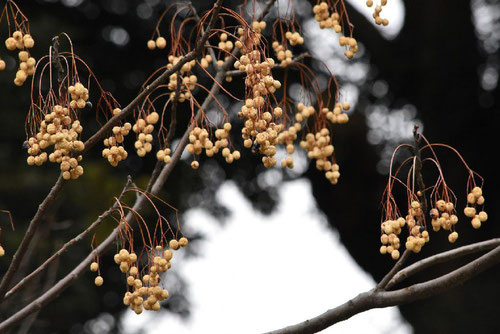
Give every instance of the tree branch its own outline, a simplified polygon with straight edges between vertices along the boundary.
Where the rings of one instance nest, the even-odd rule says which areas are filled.
[[[35,215],[32,219],[24,236],[19,246],[14,255],[5,275],[4,275],[0,284],[0,304],[3,300],[6,292],[15,274],[19,267],[38,226],[38,225],[43,218],[50,206],[52,205],[62,189],[64,181],[61,174],[58,179],[48,194],[40,205]]]
[[[500,246],[497,245],[494,249],[465,265],[449,273],[428,281],[412,285],[408,287],[393,291],[383,291],[375,289],[362,293],[345,303],[318,316],[300,323],[267,333],[272,334],[316,333],[357,314],[375,308],[381,308],[409,303],[435,295],[461,284],[496,264],[500,263]],[[429,258],[420,261],[411,266],[420,266],[429,267],[428,262],[438,263],[438,261],[442,262],[456,258],[461,254],[465,255],[465,250],[456,249],[456,250],[439,254]],[[497,238],[483,243],[466,246],[470,248],[469,253],[474,252],[471,250],[480,251],[476,249],[486,249],[486,245],[493,248],[493,244],[500,242]]]
[[[84,239],[89,235],[99,226],[101,222],[114,212],[114,210],[118,209],[118,203],[121,199],[126,191],[132,183],[130,175],[127,179],[127,182],[117,200],[111,207],[102,214],[85,230],[62,246],[59,250],[55,253],[36,269],[24,278],[6,293],[5,299],[9,298],[10,296],[23,287],[35,277],[43,271],[49,267],[50,263],[59,258],[63,254],[71,247],[75,245]]]
[[[114,116],[107,122],[90,138],[85,143],[85,147],[81,154],[87,151],[106,136],[109,131],[123,119],[132,113],[133,111],[149,93],[155,89],[164,82],[187,62],[196,58],[202,50],[206,41],[208,40],[209,34],[214,26],[221,8],[221,4],[223,0],[217,0],[213,8],[212,16],[205,33],[197,43],[195,49],[190,52],[183,57],[173,66],[162,74],[149,85],[131,102],[118,114]],[[0,283],[0,303],[2,302],[15,274],[33,237],[39,223],[60,192],[64,183],[61,175],[58,180],[40,206],[32,220],[31,220],[25,235],[13,258],[5,275]]]
[[[385,288],[387,290],[411,276],[429,267],[456,259],[467,255],[492,249],[500,246],[500,238],[493,239],[468,245],[434,255],[421,260],[399,271],[387,284]]]

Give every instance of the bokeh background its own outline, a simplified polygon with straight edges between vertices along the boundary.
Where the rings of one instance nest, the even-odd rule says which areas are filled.
[[[345,1],[361,48],[356,60],[345,62],[334,33],[320,30],[312,16],[313,1],[293,0],[306,42],[296,53],[307,51],[326,64],[342,83],[342,95],[353,104],[349,125],[334,128],[334,143],[342,174],[339,184],[334,187],[297,152],[295,171],[264,170],[257,157],[247,154],[232,166],[215,159],[203,161],[198,171],[191,171],[187,157],[178,166],[162,192],[162,197],[181,211],[182,230],[193,242],[176,261],[166,280],[172,296],[159,313],[137,316],[124,308],[121,301],[126,284],[111,256],[101,258],[105,285],[96,289],[90,272],[38,314],[13,332],[50,333],[149,333],[164,331],[218,333],[251,333],[274,329],[315,315],[368,289],[389,270],[393,260],[379,254],[380,199],[386,182],[390,155],[397,145],[410,139],[413,125],[418,123],[431,141],[453,145],[485,180],[486,207],[490,218],[479,231],[474,231],[462,215],[458,230],[460,237],[455,246],[499,236],[500,228],[496,223],[497,135],[500,92],[498,85],[500,61],[500,0],[452,1],[412,1],[390,0],[385,13],[392,24],[382,29],[373,25],[370,12],[361,0]],[[150,52],[144,47],[169,0],[107,0],[17,1],[29,19],[36,42],[33,54],[38,58],[47,53],[52,37],[64,31],[72,38],[76,51],[91,67],[103,84],[123,106],[135,96],[141,84],[156,68],[166,63],[166,52]],[[8,216],[0,216],[1,242],[8,255],[0,259],[0,273],[4,272],[35,210],[59,175],[56,166],[30,167],[26,165],[24,122],[30,102],[28,84],[21,88],[12,85],[16,60],[2,48],[0,55],[7,63],[7,70],[0,75],[0,209],[11,210],[17,230],[11,232]],[[497,316],[500,297],[500,268],[494,268],[441,296],[390,309],[370,311],[326,331],[334,333],[471,333],[499,333],[500,327]],[[123,185],[127,174],[143,187],[156,161],[153,155],[140,160],[130,149],[130,157],[116,169],[108,166],[97,149],[84,157],[85,176],[71,183],[39,229],[20,272],[28,272],[105,210]],[[0,307],[2,319],[48,288],[90,251],[90,239],[64,256],[49,272]],[[448,182],[459,196],[459,205],[464,206],[466,174],[456,158],[445,153],[441,163]],[[431,234],[432,241],[414,260],[451,248],[444,233]],[[460,265],[464,260],[438,266],[412,278],[408,283],[434,277]],[[84,116],[86,138],[99,127],[91,114]],[[199,13],[211,7],[212,1],[193,0]],[[240,107],[225,96],[219,96],[225,107],[234,112]],[[234,94],[242,94],[241,81],[234,80],[229,87]],[[179,134],[190,113],[180,108]],[[301,86],[290,84],[290,95],[299,100]],[[326,77],[320,65],[311,61],[321,83]],[[102,238],[112,227],[111,221],[98,231],[97,239]],[[234,9],[241,1],[228,0],[223,4]],[[6,37],[6,26],[1,26],[0,35]],[[281,0],[282,10],[289,1]],[[168,25],[160,27],[167,35]]]

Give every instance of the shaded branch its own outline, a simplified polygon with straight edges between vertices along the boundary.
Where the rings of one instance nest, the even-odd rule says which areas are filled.
[[[5,275],[4,275],[0,284],[0,304],[4,299],[4,297],[11,282],[21,263],[32,240],[39,223],[40,223],[48,210],[54,202],[62,189],[64,182],[61,174],[58,179],[48,194],[40,205],[35,215],[30,222],[28,227],[19,246],[14,255]]]
[[[5,298],[7,298],[23,287],[29,282],[43,271],[48,268],[51,263],[58,258],[63,254],[71,247],[77,244],[88,236],[99,226],[101,222],[105,219],[118,208],[118,203],[124,195],[125,191],[129,188],[132,183],[132,180],[129,175],[127,182],[122,191],[116,202],[107,210],[101,215],[85,230],[62,246],[59,250],[55,253],[36,269],[24,278],[6,293]]]

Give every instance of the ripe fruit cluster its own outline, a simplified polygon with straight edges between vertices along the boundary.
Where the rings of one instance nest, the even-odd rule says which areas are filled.
[[[228,41],[228,36],[226,33],[222,33],[220,36],[220,41],[218,44],[219,49],[223,50],[227,52],[231,52],[233,50],[234,46],[233,42],[229,40]]]
[[[28,165],[41,165],[47,161],[47,153],[42,151],[50,146],[54,145],[54,152],[48,156],[48,161],[60,163],[63,178],[67,180],[70,179],[76,179],[83,174],[83,167],[77,164],[81,161],[82,156],[73,157],[74,154],[84,149],[84,143],[77,139],[83,128],[78,120],[72,121],[70,114],[69,109],[60,105],[54,105],[50,114],[46,114],[40,125],[40,131],[28,140],[28,152],[29,156],[27,160]]]
[[[267,25],[265,21],[253,21],[251,27],[252,25],[252,30],[258,35],[255,37],[260,38],[260,32],[261,34],[262,30],[265,30],[266,26]]]
[[[455,205],[451,202],[441,199],[435,202],[435,208],[430,210],[431,223],[434,231],[438,231],[442,228],[449,231],[452,227],[458,223],[458,218],[456,214]]]
[[[181,82],[181,86],[179,89],[179,95],[177,101],[181,103],[185,101],[191,97],[191,91],[195,88],[198,79],[196,75],[190,75],[192,69],[196,64],[196,60],[191,60],[193,61],[186,62],[181,68],[178,73],[180,73],[180,81],[177,73],[173,73],[169,78],[169,82],[167,86],[170,91],[171,89],[170,98],[174,99],[176,95],[177,86],[179,81]],[[167,70],[176,64],[177,64],[181,57],[175,57],[171,54],[168,58]],[[205,58],[206,59],[213,59],[207,55]]]
[[[377,25],[382,25],[387,26],[389,23],[388,19],[384,18],[383,20],[380,16],[380,11],[381,13],[383,6],[387,5],[387,0],[380,0],[380,5],[375,6],[374,11],[372,15]],[[371,8],[374,4],[373,0],[367,0],[366,3],[367,7]]]
[[[481,223],[486,222],[488,218],[487,212],[483,211],[478,212],[477,206],[484,206],[485,199],[482,193],[482,189],[476,186],[472,190],[467,196],[467,205],[464,209],[464,213],[468,218],[472,218],[471,223],[474,229],[478,229],[481,227]]]
[[[267,111],[259,115],[259,110],[255,103],[256,99],[247,99],[241,109],[240,117],[247,118],[242,129],[242,137],[244,140],[244,146],[247,148],[251,148],[255,151],[265,155],[261,160],[266,168],[276,165],[276,160],[274,156],[276,153],[276,146],[278,143],[278,134],[281,132],[283,125],[273,122],[273,115]]]
[[[410,205],[409,212],[406,218],[406,223],[408,227],[409,231],[409,235],[406,244],[406,248],[416,253],[420,252],[421,248],[429,241],[429,236],[424,225],[424,214],[421,203],[417,200],[413,200]]]
[[[257,108],[261,108],[264,104],[264,96],[275,93],[274,92],[281,87],[280,81],[274,79],[270,70],[275,66],[273,58],[267,58],[261,54],[258,50],[254,50],[249,53],[241,55],[239,61],[236,61],[234,65],[235,68],[246,72],[247,76],[245,82],[246,87],[250,88],[252,92],[254,101],[254,106]],[[266,59],[261,60],[261,56]]]
[[[170,153],[171,155],[171,149],[169,148],[165,148],[164,150],[160,149],[156,154],[158,161],[162,161],[166,164],[170,163],[171,159]]]
[[[302,45],[304,41],[304,38],[297,32],[293,32],[287,31],[285,34],[285,36],[289,41],[292,46],[298,45]]]
[[[322,113],[326,115],[326,117],[331,123],[338,124],[346,124],[349,120],[349,118],[347,114],[342,111],[346,111],[350,109],[350,107],[349,103],[345,102],[341,104],[340,103],[336,103],[333,109],[333,111],[331,111],[327,108],[322,108]]]
[[[312,8],[315,15],[315,20],[319,22],[321,29],[329,28],[333,28],[336,33],[342,33],[341,19],[339,13],[333,11],[330,15],[330,11],[328,3],[322,2]],[[347,46],[350,48],[344,52],[345,56],[349,59],[352,59],[354,55],[358,52],[358,45],[356,39],[342,35],[339,38],[339,42],[340,46]]]
[[[104,145],[105,147],[102,152],[102,156],[107,159],[110,164],[114,167],[116,167],[120,161],[125,160],[128,156],[128,154],[124,147],[122,146],[125,136],[128,135],[132,128],[131,123],[127,122],[122,126],[116,126],[112,128],[113,135],[105,139],[104,140]]]
[[[188,243],[188,239],[183,237],[178,240],[174,239],[170,240],[169,245],[170,249],[163,250],[163,246],[156,246],[154,256],[152,256],[152,263],[145,268],[146,273],[143,276],[137,265],[138,259],[135,253],[131,253],[126,249],[121,249],[118,253],[114,255],[114,262],[119,265],[120,271],[127,275],[126,279],[128,290],[125,294],[123,300],[124,305],[129,306],[132,310],[138,314],[142,313],[144,309],[156,311],[160,310],[160,302],[169,297],[168,291],[160,286],[161,279],[160,275],[171,268],[171,260],[173,256],[172,250],[177,250],[181,247],[186,247]],[[96,276],[95,283],[97,286],[101,286],[103,282],[102,276]],[[94,272],[99,268],[97,263],[93,262],[89,269]]]
[[[382,223],[381,228],[383,232],[380,239],[382,244],[380,248],[380,254],[390,254],[393,259],[398,259],[400,255],[399,249],[400,247],[400,240],[398,236],[401,232],[402,226],[403,228],[406,222],[404,218],[400,217],[395,220],[388,220]]]
[[[283,144],[286,145],[286,150],[288,154],[292,154],[295,152],[295,148],[294,143],[297,138],[297,133],[301,128],[301,123],[296,123],[291,126],[286,130],[280,133],[279,132],[278,140],[279,144]],[[289,156],[282,160],[281,163],[282,168],[288,167],[289,168],[294,168],[293,157]],[[275,108],[275,111],[279,108]]]
[[[330,142],[330,131],[326,128],[322,128],[321,130],[315,133],[308,133],[305,138],[305,139],[300,142],[301,147],[306,150],[310,159],[316,159],[316,168],[321,171],[325,171],[325,176],[332,184],[336,184],[340,176],[338,165],[331,162],[331,158],[335,149]]]
[[[20,60],[18,71],[16,72],[16,76],[14,80],[15,85],[20,86],[27,80],[27,77],[34,74],[36,61],[33,57],[32,58],[27,50],[34,46],[34,40],[30,34],[23,34],[23,31],[17,30],[13,32],[12,36],[6,39],[5,43],[7,50],[13,51],[17,49],[20,50],[18,55]],[[5,62],[2,60],[0,60],[0,70],[5,69]]]
[[[143,157],[152,150],[152,144],[153,138],[152,133],[154,129],[154,125],[159,121],[159,114],[156,112],[152,112],[144,118],[138,118],[132,129],[137,135],[137,140],[134,145],[137,151],[138,157]]]
[[[160,49],[165,49],[167,45],[167,42],[165,38],[160,36],[155,40],[150,40],[147,42],[147,46],[149,50],[153,50],[157,48]]]
[[[71,97],[70,106],[72,109],[84,109],[89,98],[89,94],[88,90],[84,85],[79,82],[76,82],[75,85],[72,85],[68,87],[68,93],[69,93]]]
[[[94,284],[99,287],[100,285],[101,287],[104,282],[103,277],[98,274],[98,276],[96,276],[94,280]],[[90,270],[93,272],[97,272],[99,269],[99,265],[96,261],[92,262],[90,266]]]
[[[293,60],[292,61],[293,55],[292,51],[288,49],[277,41],[274,41],[272,44],[273,49],[277,58],[280,62],[280,66],[285,67],[286,67],[291,64],[292,64]]]
[[[213,59],[211,55],[210,54],[207,54],[200,60],[200,64],[202,68],[206,69],[208,68],[210,63],[212,63]]]

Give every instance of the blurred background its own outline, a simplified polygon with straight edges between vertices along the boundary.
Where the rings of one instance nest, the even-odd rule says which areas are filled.
[[[321,30],[311,14],[314,1],[292,0],[306,43],[294,53],[308,52],[328,66],[342,84],[342,97],[352,104],[349,124],[333,128],[333,139],[342,174],[338,185],[332,186],[300,152],[294,153],[295,170],[264,169],[258,157],[244,151],[242,159],[230,166],[218,159],[202,160],[198,172],[190,169],[188,157],[176,168],[160,196],[180,210],[183,233],[193,241],[174,261],[165,283],[172,295],[159,313],[136,315],[121,304],[126,282],[109,254],[100,258],[105,285],[95,288],[90,271],[47,307],[12,332],[25,333],[156,333],[167,329],[181,333],[255,333],[288,325],[319,314],[372,287],[390,268],[394,261],[379,254],[380,201],[387,179],[390,157],[395,146],[411,139],[412,126],[417,123],[430,141],[452,145],[486,181],[484,188],[489,221],[477,232],[461,214],[456,246],[500,236],[495,209],[499,202],[495,192],[498,112],[500,105],[499,73],[500,61],[500,0],[452,1],[412,1],[390,0],[384,13],[391,25],[380,29],[372,24],[371,12],[361,0],[345,1],[360,51],[353,61],[346,62],[332,30]],[[167,50],[151,52],[145,48],[160,15],[171,0],[50,0],[18,1],[29,21],[36,43],[33,54],[38,58],[47,53],[52,37],[64,31],[71,36],[77,54],[87,62],[104,86],[124,106],[137,94],[139,87],[156,68],[166,64]],[[4,273],[32,215],[59,175],[55,165],[34,168],[26,165],[24,121],[30,104],[28,84],[20,88],[12,85],[16,64],[12,53],[0,52],[8,67],[0,76],[0,208],[12,212],[16,229],[12,232],[7,215],[0,215],[1,241],[7,255],[0,259],[0,273]],[[324,331],[334,333],[499,333],[497,314],[500,295],[500,268],[496,267],[443,295],[399,307],[370,311]],[[153,153],[142,160],[129,148],[129,158],[115,169],[100,157],[100,147],[84,157],[85,176],[69,184],[38,231],[20,272],[27,273],[107,209],[122,187],[128,174],[143,188],[156,160]],[[3,320],[65,275],[90,249],[90,239],[63,256],[58,264],[2,306],[0,314]],[[443,151],[441,162],[447,181],[458,196],[458,207],[464,207],[467,175],[454,156]],[[431,233],[431,242],[412,261],[452,248],[445,233]],[[430,269],[410,279],[407,284],[435,277],[462,265],[466,259]],[[99,126],[93,114],[84,115],[84,138],[88,138]],[[317,61],[308,61],[325,89],[327,75]],[[289,75],[290,96],[299,99],[301,86]],[[179,109],[178,134],[185,128],[190,112]],[[240,106],[225,96],[217,97],[234,115]],[[213,1],[193,0],[199,13],[210,8]],[[231,93],[242,95],[242,82],[236,79],[229,86]],[[98,231],[97,240],[104,237],[113,227],[111,220]],[[282,14],[289,1],[280,0],[280,12],[274,7],[269,18]],[[226,7],[235,8],[242,1],[224,0]],[[161,25],[163,36],[168,34],[169,24]],[[0,27],[0,34],[6,38],[7,26]],[[243,147],[239,136],[235,136],[236,146]]]

